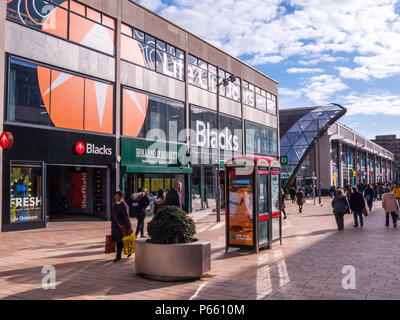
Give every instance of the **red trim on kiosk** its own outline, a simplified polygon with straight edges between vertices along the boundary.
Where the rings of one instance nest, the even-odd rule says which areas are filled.
[[[272,214],[272,218],[277,217],[279,217],[281,214],[281,212],[277,212]]]
[[[270,215],[268,214],[265,215],[260,217],[259,216],[259,221],[261,221],[268,220]]]

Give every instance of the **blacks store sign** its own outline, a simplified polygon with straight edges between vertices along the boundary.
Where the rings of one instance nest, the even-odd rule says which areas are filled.
[[[81,133],[57,130],[52,130],[8,125],[4,125],[4,130],[12,133],[14,137],[14,143],[13,148],[4,152],[4,158],[8,160],[18,160],[41,161],[48,163],[94,164],[109,164],[115,162],[115,137],[85,133]]]

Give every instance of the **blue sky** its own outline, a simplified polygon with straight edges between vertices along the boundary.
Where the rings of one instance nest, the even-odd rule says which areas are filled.
[[[279,94],[280,108],[310,106],[334,102],[347,107],[348,113],[340,121],[367,137],[372,138],[377,134],[387,134],[394,133],[400,136],[400,0],[206,0],[138,0],[137,2],[252,66],[279,82]]]

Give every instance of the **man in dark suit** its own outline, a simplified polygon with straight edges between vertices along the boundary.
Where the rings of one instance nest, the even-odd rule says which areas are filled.
[[[176,206],[180,208],[181,208],[180,194],[182,187],[182,183],[177,181],[174,183],[174,187],[167,192],[166,196],[165,205],[170,206]]]
[[[113,207],[111,218],[111,228],[112,240],[116,242],[117,247],[117,251],[116,258],[112,261],[116,262],[121,260],[121,256],[123,248],[123,240],[122,242],[123,235],[120,227],[124,227],[128,230],[131,230],[131,225],[129,217],[129,207],[123,199],[123,195],[121,191],[117,191],[115,195],[115,200],[116,202]]]

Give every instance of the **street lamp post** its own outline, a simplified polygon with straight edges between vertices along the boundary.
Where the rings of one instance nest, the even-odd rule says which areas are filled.
[[[236,77],[232,74],[227,78],[225,78],[220,81],[219,72],[219,67],[217,67],[217,93],[216,91],[217,99],[217,157],[216,180],[216,208],[217,222],[221,222],[221,195],[220,172],[220,115],[219,88],[222,84],[225,87],[227,87],[231,81],[233,84],[236,80]]]
[[[319,115],[318,113],[317,122],[317,143],[318,161],[318,188],[319,204],[321,205],[322,202],[321,197],[321,182],[320,165],[320,147],[319,122]]]

